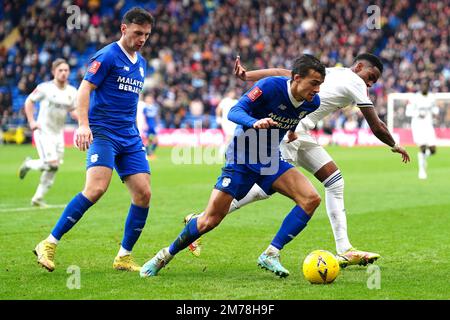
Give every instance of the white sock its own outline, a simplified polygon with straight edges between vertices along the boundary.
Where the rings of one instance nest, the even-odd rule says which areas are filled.
[[[47,238],[46,240],[51,243],[56,244],[60,243],[59,242],[59,240],[55,238],[51,233]]]
[[[42,200],[45,195],[51,187],[53,185],[56,172],[57,171],[43,171],[41,175],[40,182],[34,195],[32,199],[35,200]]]
[[[344,202],[344,180],[339,169],[323,182],[325,188],[326,208],[333,232],[335,240],[337,253],[340,254],[346,251],[352,247],[348,238],[347,229],[347,223]]]
[[[425,154],[421,152],[418,153],[418,157],[419,173],[420,171],[425,172],[426,170],[426,162],[427,162],[426,158],[427,158]]]
[[[265,251],[263,252],[266,253],[268,255],[273,255],[271,256],[279,254],[280,250],[272,245],[269,245]]]
[[[126,250],[126,249],[121,246],[120,247],[119,251],[117,255],[120,257],[126,256],[131,254],[131,251]]]
[[[40,159],[37,159],[33,160],[29,160],[26,162],[26,166],[29,168],[33,170],[43,170],[47,167],[45,163]]]
[[[234,199],[230,207],[229,213],[230,213],[250,203],[260,200],[266,199],[270,197],[270,196],[265,193],[257,184],[254,184],[252,188],[250,190],[245,197],[238,201]]]

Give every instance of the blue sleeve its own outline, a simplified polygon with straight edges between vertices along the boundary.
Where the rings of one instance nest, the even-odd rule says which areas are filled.
[[[244,126],[245,127],[253,127],[253,124],[259,120],[266,117],[261,117],[255,118],[253,116],[256,110],[257,110],[270,99],[271,94],[273,89],[271,83],[271,78],[265,78],[255,83],[255,85],[243,95],[235,106],[231,108],[230,112],[228,114],[228,120]]]
[[[102,51],[104,52],[99,52],[90,59],[89,63],[84,79],[95,85],[99,87],[108,74],[112,64],[112,54],[107,51]]]
[[[259,120],[249,115],[249,110],[243,106],[238,103],[239,104],[237,104],[231,108],[228,114],[228,120],[229,120],[237,124],[239,124],[245,127],[253,127],[253,124]]]

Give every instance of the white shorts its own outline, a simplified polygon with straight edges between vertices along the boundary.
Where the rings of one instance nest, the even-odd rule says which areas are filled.
[[[61,165],[64,153],[64,136],[61,134],[57,134],[57,135],[44,132],[40,129],[36,129],[33,133],[36,146],[40,159],[45,162],[49,162],[58,160]]]
[[[436,144],[436,137],[434,127],[430,123],[419,121],[413,121],[411,127],[413,136],[413,140],[416,145],[421,146],[423,145],[428,146],[435,146]]]
[[[334,160],[322,146],[318,144],[315,138],[307,134],[300,134],[298,139],[288,144],[285,139],[281,142],[280,147],[281,154],[284,159],[293,165],[302,167],[313,174],[315,173],[326,164]]]

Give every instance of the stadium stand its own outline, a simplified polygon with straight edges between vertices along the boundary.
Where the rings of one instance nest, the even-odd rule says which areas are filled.
[[[122,14],[132,6],[140,6],[150,10],[157,20],[149,41],[142,52],[148,63],[148,78],[145,84],[145,90],[153,93],[161,106],[162,126],[166,128],[189,128],[201,121],[204,128],[216,128],[215,108],[227,89],[237,87],[241,93],[250,86],[232,76],[233,59],[239,54],[242,62],[248,69],[271,67],[290,67],[291,62],[299,53],[313,53],[329,66],[351,66],[353,57],[364,51],[374,52],[384,58],[386,71],[370,93],[381,117],[385,116],[387,94],[394,92],[413,92],[423,78],[431,79],[431,91],[447,92],[450,88],[449,33],[450,0],[436,1],[376,1],[381,10],[381,29],[369,30],[366,25],[368,3],[363,6],[363,1],[304,1],[301,5],[295,2],[274,0],[262,1],[211,0],[157,1],[133,1],[91,0],[61,1],[47,0],[35,2],[31,1],[4,0],[0,13],[0,123],[3,131],[26,124],[23,108],[25,98],[39,82],[49,80],[51,61],[58,57],[67,59],[72,69],[70,83],[77,87],[84,74],[89,58],[96,50],[120,37],[119,28]],[[365,126],[365,122],[357,110],[346,110],[328,118],[322,125],[324,129],[341,128],[360,128]],[[68,5],[77,5],[81,10],[79,29],[70,30],[66,25],[69,14],[65,11]],[[450,122],[450,115],[442,116]]]

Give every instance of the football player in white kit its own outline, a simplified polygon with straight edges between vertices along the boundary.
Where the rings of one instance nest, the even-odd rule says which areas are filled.
[[[226,93],[225,97],[221,100],[216,109],[216,119],[217,123],[221,125],[222,130],[224,131],[225,137],[225,141],[221,146],[219,151],[222,156],[225,152],[226,148],[231,141],[234,135],[235,127],[236,129],[236,124],[228,119],[228,113],[230,110],[238,101],[236,98],[236,93],[233,88]]]
[[[420,149],[418,156],[418,160],[419,170],[418,175],[419,179],[427,179],[427,159],[430,155],[434,155],[436,151],[436,140],[435,131],[433,125],[433,116],[438,115],[439,113],[439,108],[435,105],[435,100],[432,94],[429,94],[429,85],[428,81],[421,82],[421,92],[417,92],[408,104],[405,113],[407,117],[411,117],[411,128],[414,142]]]
[[[67,113],[70,112],[72,118],[77,119],[74,106],[77,89],[68,84],[69,68],[68,64],[64,59],[58,58],[52,64],[52,72],[54,79],[50,81],[39,84],[31,94],[27,98],[25,102],[25,111],[30,128],[33,132],[35,144],[39,155],[39,159],[32,159],[28,156],[19,169],[19,178],[23,180],[29,170],[37,170],[42,171],[39,184],[31,202],[32,206],[47,207],[43,199],[45,195],[53,184],[57,170],[63,159],[64,147],[64,135],[63,131]],[[40,102],[39,112],[36,120],[34,114],[35,102]]]
[[[336,244],[337,256],[341,267],[358,264],[363,266],[376,261],[380,256],[379,254],[355,249],[350,243],[347,232],[347,225],[344,201],[344,180],[336,164],[328,153],[308,132],[315,127],[319,120],[331,113],[347,106],[355,106],[359,107],[375,136],[390,147],[392,151],[401,154],[403,162],[409,162],[410,158],[406,150],[401,147],[395,142],[386,125],[379,119],[372,102],[368,96],[368,90],[379,78],[384,68],[378,57],[368,53],[357,55],[351,68],[334,67],[326,69],[326,76],[319,93],[321,104],[318,109],[301,120],[294,133],[288,134],[280,145],[281,153],[286,160],[311,172],[325,186],[326,208],[332,228]],[[251,71],[247,72],[241,65],[238,57],[235,64],[235,73],[240,79],[248,81],[255,81],[268,76],[288,76],[292,71],[284,69],[268,69]],[[230,213],[249,203],[271,197],[265,191],[255,184],[246,197],[239,201],[234,200],[230,208]],[[201,249],[193,244],[188,249]],[[193,218],[191,214],[185,218]]]

